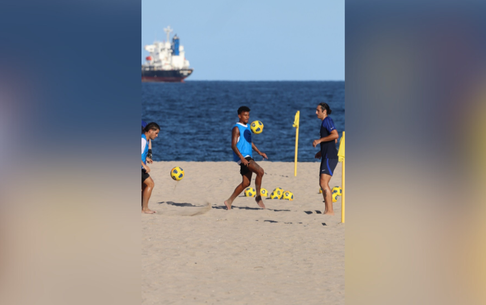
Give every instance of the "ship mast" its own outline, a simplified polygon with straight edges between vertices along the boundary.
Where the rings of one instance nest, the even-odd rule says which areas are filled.
[[[174,30],[169,27],[171,26],[166,27],[168,28],[164,28],[164,32],[165,31],[167,35],[167,40],[165,41],[169,42],[170,40],[170,33]]]

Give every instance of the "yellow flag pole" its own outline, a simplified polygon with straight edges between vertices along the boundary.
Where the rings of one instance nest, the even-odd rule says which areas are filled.
[[[297,174],[297,164],[298,146],[298,135],[299,127],[300,115],[300,111],[297,111],[295,116],[294,121],[293,127],[296,127],[296,136],[295,149],[294,168],[294,176],[298,175]]]
[[[342,140],[341,138],[338,154],[339,159],[342,163],[342,208],[341,219],[342,223],[345,223],[345,133],[343,130]]]
[[[342,168],[342,213],[341,217],[342,223],[345,223],[345,159],[344,157]]]

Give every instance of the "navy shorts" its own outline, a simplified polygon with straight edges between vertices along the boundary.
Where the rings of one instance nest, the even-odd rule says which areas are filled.
[[[338,159],[331,159],[323,158],[321,162],[320,170],[320,174],[326,174],[332,176],[333,176],[333,173],[337,165],[338,161]]]
[[[149,174],[147,173],[145,169],[142,168],[142,184],[148,177],[149,179]]]
[[[249,170],[248,166],[243,165],[243,163],[241,163],[240,166],[240,174],[243,176],[247,174],[250,170]],[[250,157],[249,157],[244,158],[248,161],[252,161],[254,160]]]

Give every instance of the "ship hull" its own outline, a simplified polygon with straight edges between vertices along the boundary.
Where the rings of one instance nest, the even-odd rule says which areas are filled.
[[[183,82],[185,78],[191,75],[193,71],[193,69],[169,70],[142,69],[142,82]]]

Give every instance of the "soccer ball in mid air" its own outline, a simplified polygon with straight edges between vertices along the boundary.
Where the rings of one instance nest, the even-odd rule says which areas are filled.
[[[253,133],[258,134],[260,134],[263,130],[264,125],[263,124],[261,121],[253,121],[250,126],[251,129]]]
[[[245,189],[244,193],[246,197],[255,197],[256,192],[253,188],[249,187]]]
[[[336,186],[332,188],[332,194],[337,193],[341,196],[342,196],[342,188],[338,186]]]
[[[263,188],[261,188],[260,193],[262,197],[268,197],[269,195],[267,190]]]
[[[294,197],[292,192],[288,191],[285,191],[283,195],[283,199],[292,201]]]
[[[178,167],[174,167],[171,171],[170,174],[171,178],[177,181],[179,181],[183,179],[184,175],[184,170],[182,168]]]

